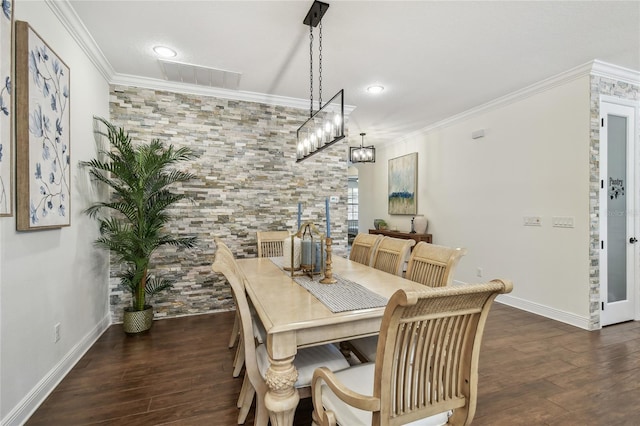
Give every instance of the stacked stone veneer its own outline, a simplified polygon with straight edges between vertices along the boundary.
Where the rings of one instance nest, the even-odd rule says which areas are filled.
[[[589,328],[593,330],[601,327],[600,320],[601,299],[600,290],[600,280],[599,276],[600,270],[599,260],[600,252],[600,220],[599,216],[600,208],[599,196],[600,188],[600,96],[605,95],[627,100],[640,101],[640,86],[599,76],[591,75],[591,84],[590,109],[591,113],[590,126],[590,216],[590,248],[589,252],[590,260],[590,319]],[[640,117],[636,117],[637,128],[636,133],[636,146],[640,146]]]
[[[200,156],[183,167],[198,177],[192,181],[175,187],[175,191],[186,193],[192,201],[183,203],[170,210],[174,218],[170,226],[171,231],[181,235],[195,235],[199,238],[198,248],[189,250],[162,248],[153,259],[153,272],[173,280],[174,288],[152,299],[157,318],[204,313],[231,308],[233,304],[229,287],[224,279],[210,270],[216,248],[213,237],[221,237],[238,258],[255,257],[257,253],[256,230],[294,230],[297,220],[297,202],[303,203],[303,220],[312,220],[325,230],[325,196],[338,195],[341,202],[331,204],[331,226],[335,255],[345,255],[347,248],[347,143],[339,143],[301,163],[295,163],[296,130],[308,117],[308,111],[264,104],[122,86],[111,86],[110,119],[115,125],[125,127],[134,140],[147,141],[155,137],[178,147],[188,146]],[[121,321],[123,307],[130,305],[130,294],[122,289],[114,275],[120,265],[112,265],[110,289],[111,314],[115,322]]]

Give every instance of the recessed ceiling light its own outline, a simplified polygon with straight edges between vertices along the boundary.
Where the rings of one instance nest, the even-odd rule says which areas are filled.
[[[155,53],[159,56],[167,58],[174,57],[177,55],[176,51],[170,48],[163,46],[155,46],[153,49]]]
[[[367,88],[367,92],[371,93],[372,94],[377,94],[381,93],[384,89],[385,88],[381,85],[372,85]]]

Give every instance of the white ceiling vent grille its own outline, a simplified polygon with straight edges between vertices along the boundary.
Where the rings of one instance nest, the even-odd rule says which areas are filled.
[[[234,90],[238,90],[241,76],[241,73],[234,72],[184,63],[159,59],[165,78],[169,81],[212,87],[222,88]]]

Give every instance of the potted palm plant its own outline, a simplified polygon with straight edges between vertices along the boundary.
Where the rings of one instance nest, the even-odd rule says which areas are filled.
[[[80,163],[87,168],[91,177],[107,186],[110,191],[109,201],[95,202],[84,212],[98,221],[100,235],[95,242],[98,246],[109,250],[115,262],[121,263],[118,275],[122,286],[132,293],[132,305],[124,309],[123,326],[126,333],[138,333],[150,329],[153,319],[153,308],[148,302],[152,296],[171,287],[172,281],[152,275],[150,262],[153,253],[161,246],[170,245],[182,248],[195,247],[196,236],[176,236],[168,231],[168,225],[171,219],[167,209],[177,202],[187,197],[186,194],[173,193],[169,187],[173,184],[190,180],[196,176],[175,169],[174,166],[181,162],[193,159],[197,156],[187,147],[176,149],[173,145],[165,146],[158,138],[146,143],[133,143],[128,133],[122,128],[118,128],[102,118],[95,119],[106,126],[106,131],[96,129],[96,141],[106,137],[110,146],[102,149],[99,143],[97,159]]]

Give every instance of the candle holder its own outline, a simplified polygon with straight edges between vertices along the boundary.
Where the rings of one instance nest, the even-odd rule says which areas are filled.
[[[333,284],[338,281],[333,277],[332,272],[332,238],[328,237],[325,239],[326,245],[326,254],[327,252],[326,258],[324,274],[324,278],[320,280],[320,283],[327,284]]]
[[[324,268],[324,235],[320,233],[315,225],[311,222],[305,222],[300,227],[297,232],[292,238],[297,237],[301,240],[301,250],[300,269],[301,275],[308,275],[311,279],[315,275],[321,274]],[[294,271],[292,270],[290,275],[294,276]]]
[[[292,234],[283,241],[283,252],[284,264],[283,269],[287,271],[295,272],[300,270],[301,254],[301,243],[300,239],[296,234]],[[287,262],[287,258],[289,258],[289,262]]]

